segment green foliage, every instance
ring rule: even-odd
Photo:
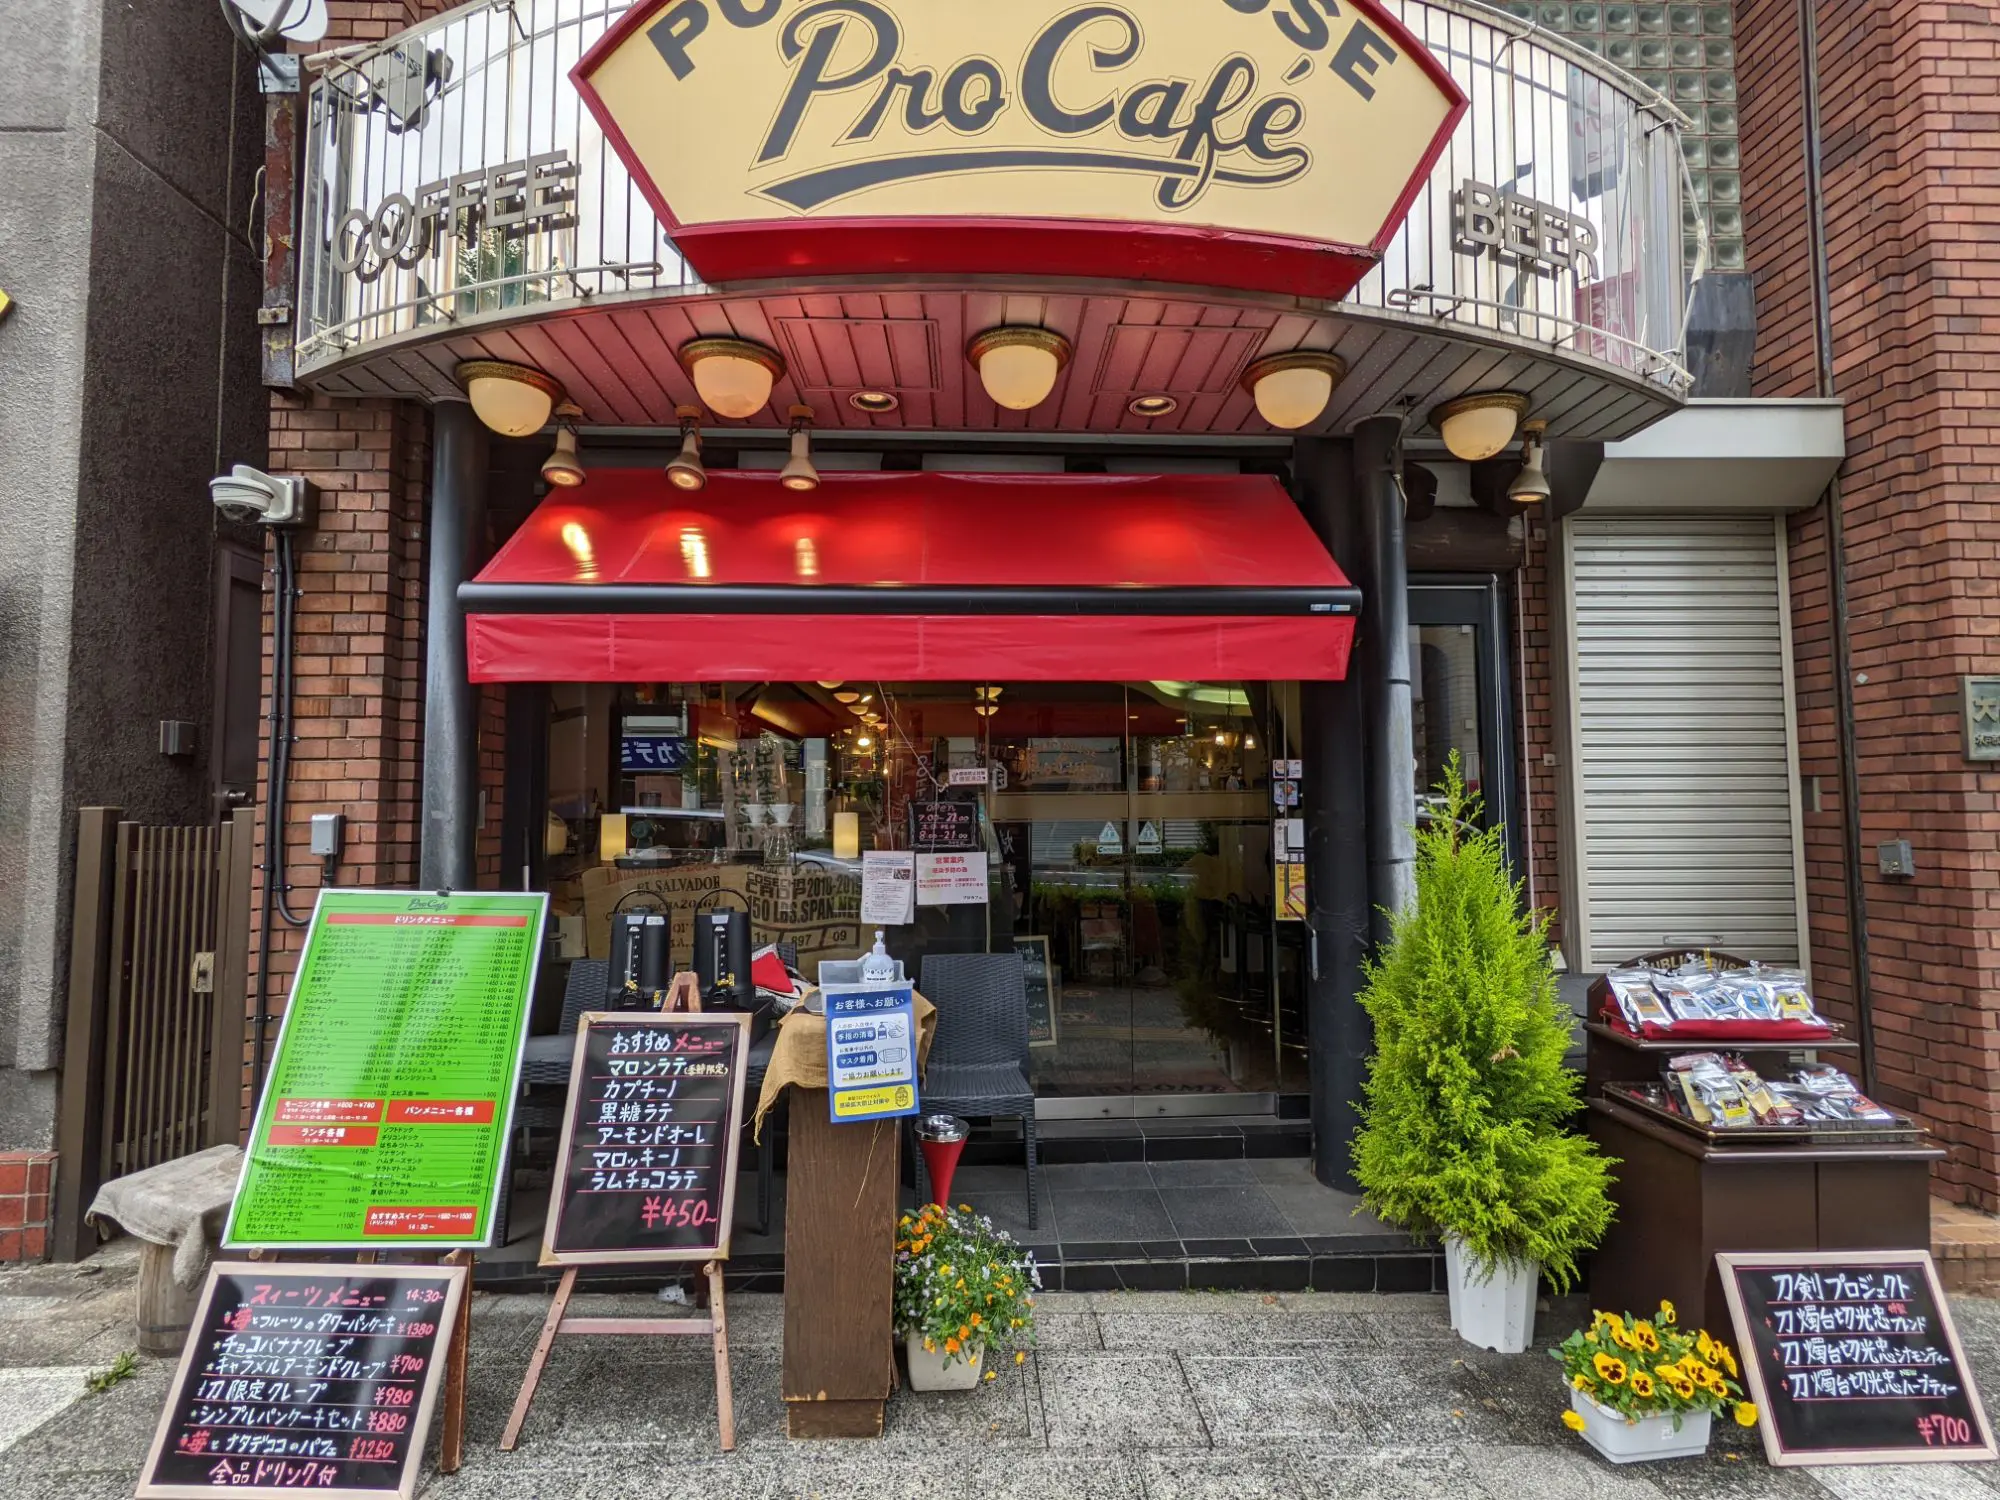
[[[90,1374],[86,1383],[93,1394],[104,1394],[123,1381],[134,1376],[138,1371],[136,1352],[128,1351],[118,1355],[107,1369]]]
[[[897,1333],[919,1335],[927,1351],[942,1351],[948,1362],[971,1361],[984,1349],[1034,1344],[1034,1295],[1041,1281],[1033,1259],[1009,1235],[963,1204],[956,1211],[932,1204],[900,1218],[896,1246],[894,1305]]]
[[[1509,879],[1501,829],[1476,832],[1477,798],[1468,793],[1455,755],[1447,769],[1439,815],[1417,831],[1416,903],[1393,919],[1391,942],[1367,970],[1362,1003],[1374,1020],[1375,1044],[1354,1158],[1369,1209],[1382,1220],[1419,1232],[1457,1236],[1483,1278],[1502,1261],[1539,1263],[1557,1288],[1566,1290],[1576,1277],[1576,1256],[1599,1242],[1613,1217],[1607,1191],[1610,1162],[1564,1124],[1577,1107],[1581,1083],[1563,1064],[1573,1017],[1559,999],[1547,947],[1545,913],[1521,911],[1518,886]]]

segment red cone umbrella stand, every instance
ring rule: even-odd
[[[953,1177],[969,1134],[969,1123],[963,1119],[949,1114],[932,1114],[921,1117],[915,1125],[915,1131],[924,1159],[931,1186],[931,1201],[942,1207],[949,1207]]]

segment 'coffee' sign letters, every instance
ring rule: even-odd
[[[1179,273],[1182,279],[1339,295],[1356,281],[1396,227],[1466,103],[1450,76],[1373,0],[1016,0],[995,6],[919,0],[643,0],[580,61],[571,77],[691,262],[712,281],[790,270],[1026,270],[1118,275]]]

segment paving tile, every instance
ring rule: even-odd
[[[1148,1165],[1142,1160],[1118,1162],[1059,1163],[1043,1168],[1045,1178],[1050,1188],[1058,1192],[1111,1189],[1150,1189],[1153,1185]]]
[[[1712,1445],[1707,1454],[1696,1458],[1661,1461],[1644,1465],[1647,1479],[1670,1500],[1829,1500],[1829,1491],[1815,1481],[1810,1470],[1794,1468],[1774,1469],[1765,1462],[1760,1449],[1751,1452]],[[1924,1491],[1920,1488],[1903,1492],[1898,1500],[1924,1500]]]
[[[57,1383],[33,1382],[14,1393],[24,1425],[13,1431],[0,1458],[0,1496],[9,1494],[7,1480],[39,1472],[81,1474],[119,1471],[131,1484],[149,1447],[175,1365],[165,1360],[141,1359],[139,1373],[100,1395],[84,1395],[87,1366],[65,1371]],[[10,1371],[0,1375],[3,1382],[26,1372]]]
[[[1325,1376],[1339,1395],[1360,1404],[1373,1441],[1385,1445],[1420,1440],[1453,1442],[1512,1442],[1512,1427],[1492,1387],[1478,1371],[1459,1361],[1442,1359],[1434,1350],[1421,1353],[1359,1353],[1327,1362]]]
[[[1261,1446],[1304,1439],[1344,1442],[1360,1446],[1369,1442],[1365,1413],[1349,1382],[1327,1379],[1327,1354],[1316,1353],[1284,1356],[1182,1356],[1182,1364],[1211,1441],[1218,1447],[1233,1445]]]
[[[1289,1355],[1307,1351],[1380,1351],[1373,1329],[1355,1314],[1338,1310],[1298,1309],[1281,1305],[1230,1317],[1177,1314],[1125,1313],[1111,1309],[1098,1312],[1097,1323],[1106,1349],[1135,1352],[1162,1348],[1176,1350],[1186,1355]]]
[[[1312,1445],[1271,1452],[1175,1453],[1148,1455],[1144,1462],[1149,1500],[1461,1500],[1479,1494],[1459,1456],[1448,1448],[1343,1449]]]
[[[968,1393],[919,1393],[905,1389],[888,1406],[882,1444],[896,1451],[931,1450],[956,1458],[989,1447],[1042,1447],[1040,1400],[1033,1354],[1025,1364],[1016,1364],[1010,1352],[991,1352],[986,1367],[996,1377]]]
[[[1254,1236],[1284,1236],[1294,1232],[1289,1219],[1259,1186],[1224,1185],[1159,1189],[1159,1196],[1183,1241],[1216,1238],[1246,1238]]]
[[[1248,1186],[1258,1181],[1251,1162],[1241,1160],[1174,1160],[1149,1163],[1153,1184],[1160,1188],[1183,1188],[1225,1185]]]
[[[1810,1472],[1817,1482],[1839,1500],[1912,1500],[1920,1495],[1925,1500],[1991,1500],[1995,1489],[1981,1474],[1991,1470],[1991,1465],[1924,1464],[1817,1467]]]
[[[1563,1449],[1481,1443],[1462,1445],[1458,1452],[1480,1491],[1492,1500],[1519,1500],[1526,1495],[1538,1500],[1662,1500],[1662,1493],[1651,1481],[1649,1474],[1660,1465],[1646,1464],[1619,1466],[1604,1461],[1565,1429],[1560,1429],[1573,1445]]]
[[[1056,1190],[1053,1195],[1065,1242],[1146,1241],[1179,1236],[1157,1191],[1148,1186],[1141,1189],[1109,1188],[1086,1190]]]
[[[1308,1181],[1298,1183],[1266,1180],[1261,1184],[1268,1199],[1285,1217],[1297,1234],[1308,1235],[1393,1237],[1396,1244],[1407,1243],[1407,1237],[1380,1224],[1370,1216],[1356,1212],[1357,1201]]]
[[[1168,1448],[1208,1447],[1208,1437],[1185,1375],[1171,1345],[1164,1344],[1151,1353],[1049,1356],[1037,1360],[1048,1440],[1052,1449],[1081,1446],[1129,1448],[1136,1452]]]

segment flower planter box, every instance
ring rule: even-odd
[[[1445,1236],[1445,1244],[1451,1327],[1471,1345],[1503,1353],[1523,1353],[1532,1345],[1539,1278],[1539,1265],[1502,1262],[1487,1281],[1479,1281],[1475,1260],[1454,1236]]]
[[[1571,1407],[1585,1419],[1581,1435],[1607,1461],[1618,1464],[1703,1455],[1709,1444],[1712,1414],[1706,1411],[1682,1414],[1678,1431],[1671,1415],[1650,1416],[1629,1421],[1617,1412],[1602,1406],[1580,1391],[1571,1390]]]
[[[921,1335],[909,1334],[905,1336],[906,1360],[911,1390],[919,1392],[944,1392],[974,1390],[981,1381],[984,1347],[970,1360],[949,1357],[941,1351],[926,1352]]]

